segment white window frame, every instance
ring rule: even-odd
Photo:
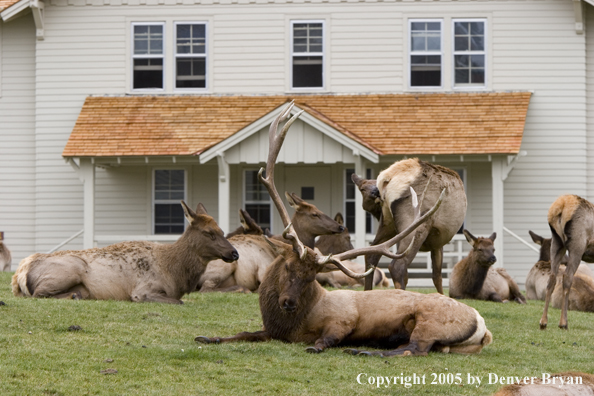
[[[273,229],[274,225],[273,212],[273,204],[271,196],[268,201],[257,201],[247,200],[246,178],[247,172],[258,172],[258,169],[252,168],[244,168],[242,174],[242,193],[243,209],[246,210],[246,205],[251,204],[261,204],[268,203],[269,205],[270,230],[270,232],[274,232]]]
[[[174,38],[173,45],[174,51],[173,49],[174,66],[173,85],[174,91],[181,91],[185,92],[192,91],[208,91],[209,87],[208,80],[209,82],[209,56],[208,58],[209,50],[209,26],[207,21],[175,21],[173,25],[174,32],[173,33]],[[205,64],[205,84],[204,88],[179,88],[176,86],[177,74],[177,58],[204,58]],[[205,50],[204,54],[177,54],[177,25],[204,25],[205,29]]]
[[[451,23],[451,50],[452,54],[451,59],[451,82],[453,90],[469,90],[486,89],[488,85],[488,37],[489,39],[487,18],[452,18]],[[482,22],[484,25],[484,47],[483,51],[461,51],[457,52],[455,49],[455,22]],[[484,55],[484,84],[461,84],[457,85],[455,79],[456,68],[455,59],[456,55]]]
[[[406,63],[408,66],[408,89],[412,90],[443,89],[444,85],[444,19],[409,18],[408,21],[408,42],[407,46],[408,50],[408,58]],[[440,63],[440,80],[441,84],[438,86],[412,86],[412,55],[428,56],[435,55],[440,55],[441,62]],[[417,22],[430,23],[440,23],[440,51],[413,51],[412,46],[412,24]]]
[[[327,85],[326,72],[326,21],[317,19],[292,19],[290,22],[290,87],[291,91],[324,91]],[[293,66],[294,58],[302,56],[322,56],[322,87],[293,87]],[[294,53],[294,25],[303,23],[307,24],[314,23],[318,23],[322,24],[322,52],[308,52],[304,53],[302,52]]]
[[[167,167],[156,167],[152,169],[151,202],[151,231],[150,235],[179,235],[177,234],[155,234],[155,204],[180,204],[180,200],[176,199],[172,200],[159,200],[155,199],[156,177],[156,171],[168,170],[169,171],[175,170],[184,172],[184,202],[188,202],[188,170],[184,168],[175,167],[171,168]],[[187,222],[188,221],[184,220],[184,231],[187,226]]]
[[[162,92],[166,90],[166,78],[167,74],[166,65],[167,40],[166,31],[166,24],[164,21],[154,22],[151,21],[147,22],[131,22],[130,39],[130,57],[131,61],[130,70],[130,88],[131,92]],[[163,84],[162,88],[134,88],[134,59],[149,59],[160,58],[162,59],[162,78]],[[135,26],[162,26],[163,36],[163,48],[161,56],[153,55],[136,55],[134,52],[135,48],[134,31]]]

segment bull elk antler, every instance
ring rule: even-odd
[[[287,133],[293,122],[302,114],[303,110],[297,113],[286,122],[280,133],[277,133],[279,124],[288,118],[294,106],[294,100],[281,111],[272,123],[269,130],[269,153],[266,168],[261,168],[258,174],[260,180],[266,187],[280,215],[285,229],[282,236],[291,241],[302,260],[307,253],[307,249],[299,239],[290,219],[289,215],[277,191],[274,180],[274,169],[277,158]],[[400,241],[411,233],[420,225],[426,221],[441,205],[445,191],[443,190],[438,200],[430,210],[421,216],[416,192],[410,187],[414,214],[414,220],[406,229],[389,240],[381,244],[350,250],[341,254],[325,256],[317,254],[316,261],[321,265],[332,263],[348,276],[354,278],[362,278],[374,271],[373,267],[362,273],[356,273],[347,268],[341,261],[367,254],[381,254],[391,258],[400,258],[407,254],[412,245],[412,241],[404,253],[396,254],[392,253],[389,248]],[[423,200],[427,187],[426,187],[422,195]],[[266,177],[262,174],[266,171]]]

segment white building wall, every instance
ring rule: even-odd
[[[29,14],[7,23],[0,22],[0,201],[0,230],[5,233],[5,244],[12,252],[12,270],[16,268],[21,259],[35,252],[34,234],[36,214],[35,203],[35,125],[34,120],[35,104],[35,30],[32,16]]]

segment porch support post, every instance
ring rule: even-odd
[[[218,170],[218,219],[217,223],[224,233],[229,232],[230,228],[230,171],[229,166],[224,157],[224,153],[220,152],[217,154]]]
[[[366,215],[362,206],[363,200],[362,194],[359,193],[355,186],[355,248],[360,248],[365,246],[366,224]],[[360,154],[360,152],[353,152],[355,160],[355,173],[361,177],[365,177],[366,173],[364,158]]]
[[[504,267],[504,258],[503,243],[504,235],[503,231],[504,221],[504,157],[493,157],[492,164],[492,213],[493,231],[497,233],[497,236],[494,242],[495,252],[497,258],[496,267]]]
[[[95,202],[95,165],[93,159],[80,158],[80,177],[82,178],[83,186],[83,222],[84,226],[83,249],[94,248],[95,210],[94,212]]]

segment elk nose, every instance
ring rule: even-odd
[[[286,300],[285,300],[282,307],[287,312],[294,312],[296,309],[296,305],[294,301],[289,299],[288,299]]]
[[[379,189],[376,187],[375,187],[371,190],[370,197],[374,199],[379,198],[380,194],[379,193]]]
[[[339,226],[339,233],[340,233],[344,232],[345,228],[344,226]]]
[[[233,261],[235,261],[239,259],[239,255],[237,251],[235,249],[232,253],[232,257]]]

